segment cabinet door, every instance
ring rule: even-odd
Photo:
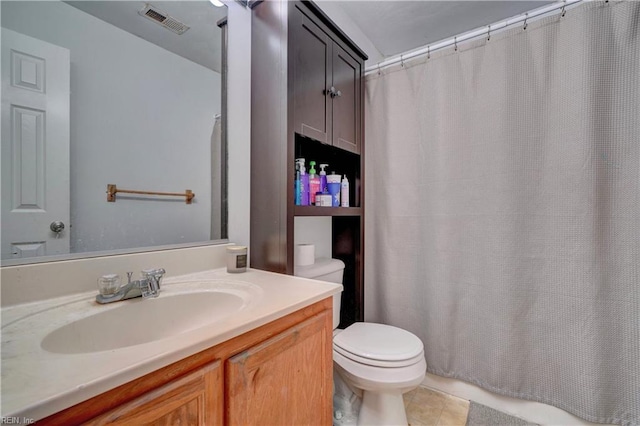
[[[317,315],[254,347],[228,360],[226,366],[226,420],[228,425],[332,425],[332,348],[331,344],[332,316],[330,310]]]
[[[292,60],[294,104],[294,131],[324,143],[331,143],[331,98],[326,91],[330,89],[331,57],[331,48],[332,42],[328,35],[317,25],[299,10],[295,8],[290,36]]]
[[[107,424],[136,426],[140,425],[169,426],[178,425],[203,426],[223,424],[223,391],[221,365],[220,361],[216,361],[137,398],[85,423],[87,425],[102,425]]]
[[[361,82],[361,64],[336,43],[334,42],[332,59],[333,69],[332,75],[333,79],[332,85],[339,93],[333,97],[333,145],[354,153],[360,154],[361,128],[360,124],[361,110],[360,100]]]

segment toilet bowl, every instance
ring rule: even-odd
[[[403,329],[383,324],[360,322],[355,323],[343,330],[338,330],[341,295],[335,295],[334,300],[334,332],[333,347],[334,377],[336,381],[340,380],[361,399],[357,420],[357,425],[407,425],[407,419],[402,395],[416,388],[425,377],[426,367],[423,344],[418,337]],[[344,263],[336,259],[317,259],[313,265],[295,267],[294,275],[337,283],[342,283]],[[342,408],[334,406],[334,424],[351,424],[343,420]]]

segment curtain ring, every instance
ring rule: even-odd
[[[455,51],[459,50],[458,49],[457,41],[457,37],[454,37],[454,41]]]
[[[378,71],[377,73],[379,77],[381,74],[380,63],[378,63]]]
[[[428,45],[427,48],[427,59],[430,59],[430,45]]]
[[[487,41],[490,41],[491,33],[491,25],[488,25],[488,34]]]
[[[566,4],[566,0],[564,0],[562,9],[561,13],[561,17],[564,17],[566,13],[566,8],[565,10]]]
[[[400,58],[401,66],[404,67],[403,55],[401,53]]]
[[[527,21],[528,19],[528,13],[525,13],[525,17],[523,30],[526,30],[528,25]]]

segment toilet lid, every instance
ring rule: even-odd
[[[424,347],[422,341],[415,335],[405,330],[392,326],[382,324],[358,322],[351,325],[334,337],[334,345],[341,353],[348,352],[361,359],[391,362],[401,362],[414,359],[422,354]]]

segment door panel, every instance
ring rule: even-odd
[[[280,334],[227,360],[225,365],[226,407],[226,425],[330,425],[332,421],[332,350],[331,343],[332,315],[331,311],[325,311]]]
[[[343,49],[336,43],[333,44],[333,86],[341,93],[333,98],[333,145],[354,153],[360,153],[360,71],[360,63],[353,58]]]
[[[295,96],[294,105],[294,130],[299,133],[325,143],[330,143],[331,133],[331,115],[330,106],[331,98],[324,92],[330,88],[331,58],[331,47],[332,41],[325,32],[296,8],[294,26],[292,33],[295,38],[293,53],[294,89]]]
[[[143,425],[166,426],[184,425],[191,426],[210,426],[223,424],[223,390],[221,361],[215,361],[191,372],[179,378],[113,409],[83,424],[90,426],[106,425],[133,426]]]
[[[70,188],[69,177],[69,123],[70,65],[69,50],[2,28],[2,218],[2,259],[69,253]],[[65,223],[65,229],[58,233],[51,230],[50,226],[55,220]]]

